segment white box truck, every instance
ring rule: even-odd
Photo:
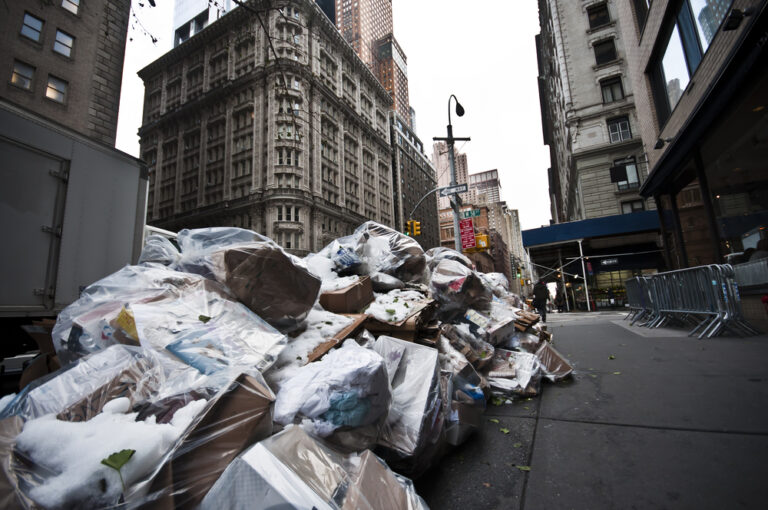
[[[0,99],[0,235],[3,239],[0,255],[0,350],[0,359],[16,354],[25,347],[18,344],[21,324],[30,322],[32,318],[54,317],[66,306],[77,299],[82,289],[99,279],[137,260],[142,247],[148,184],[147,168],[143,162],[123,152],[95,141]]]

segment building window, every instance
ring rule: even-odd
[[[291,207],[287,205],[286,209],[286,213],[285,220],[288,221],[292,221],[291,211]]]
[[[28,13],[25,13],[23,23],[21,30],[21,34],[34,41],[39,42],[41,37],[41,33],[43,25],[43,21]]]
[[[29,91],[31,89],[32,81],[34,74],[35,68],[19,61],[14,61],[11,83],[16,86]]]
[[[613,39],[609,39],[594,44],[594,48],[596,63],[597,65],[601,65],[617,60],[617,55]]]
[[[74,14],[78,14],[80,0],[62,0],[61,6],[65,9]]]
[[[282,212],[282,206],[277,206],[277,219],[278,221],[282,221],[283,217]]]
[[[661,57],[652,67],[651,76],[652,89],[660,125],[663,125],[670,116],[683,94],[724,18],[730,8],[731,0],[708,1],[704,0],[684,0],[673,22],[665,49]]]
[[[628,117],[624,116],[607,120],[610,139],[611,143],[621,142],[632,138]]]
[[[56,39],[54,43],[53,50],[56,52],[68,57],[71,57],[71,54],[74,42],[74,38],[68,34],[60,30],[56,30]]]
[[[46,93],[46,97],[54,101],[65,104],[68,90],[68,83],[65,81],[49,75]]]
[[[602,93],[603,103],[609,103],[620,100],[624,98],[624,94],[621,79],[619,76],[601,81],[600,84]]]
[[[590,29],[594,29],[608,24],[610,23],[610,16],[608,11],[607,4],[602,4],[594,6],[588,8],[587,11]]]
[[[614,161],[614,166],[623,166],[626,171],[626,180],[618,182],[617,184],[620,191],[635,189],[639,188],[639,178],[636,164],[636,160],[634,157],[630,157],[620,160]]]
[[[634,200],[632,201],[622,202],[621,207],[622,205],[622,214],[627,214],[645,210],[645,208],[643,200]]]

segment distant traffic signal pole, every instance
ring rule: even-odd
[[[448,105],[448,118],[449,122],[447,126],[447,138],[437,137],[433,137],[434,141],[446,141],[449,149],[449,157],[451,176],[451,187],[457,186],[456,177],[455,162],[454,145],[455,141],[470,141],[470,137],[462,138],[453,137],[451,118],[451,99],[454,99],[456,104],[456,113],[459,117],[463,116],[465,112],[463,108],[453,93],[449,98]],[[453,194],[450,199],[453,214],[455,249],[456,251],[461,252],[462,250],[459,226],[459,207],[457,194]]]

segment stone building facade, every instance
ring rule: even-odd
[[[16,1],[4,2],[0,19],[0,44],[3,48],[0,58],[0,65],[5,83],[0,89],[0,96],[14,103],[112,147],[115,143],[124,55],[131,2],[119,0],[53,0],[49,2]]]
[[[434,169],[429,159],[424,153],[422,142],[410,128],[405,120],[395,111],[390,111],[391,140],[393,149],[393,174],[395,225],[400,232],[405,231],[409,213],[413,212],[413,219],[421,223],[421,235],[414,237],[424,249],[440,246],[440,237],[436,193],[431,193],[437,186]]]
[[[148,223],[168,229],[222,225],[250,228],[268,236],[298,256],[316,250],[369,219],[393,226],[394,212],[388,113],[392,100],[316,3],[306,0],[285,1],[279,10],[267,9],[267,3],[253,2],[269,30],[269,38],[252,12],[244,8],[234,9],[139,72],[145,84],[144,120],[140,132],[141,156],[150,166]]]
[[[549,177],[553,219],[555,223],[623,214],[654,208],[654,203],[639,196],[638,191],[648,172],[647,155],[641,140],[633,84],[628,72],[627,45],[621,30],[616,0],[539,0],[541,33],[536,38],[539,66],[539,83],[545,144],[550,146],[551,165]],[[610,167],[626,168],[627,178],[619,182],[611,182]]]

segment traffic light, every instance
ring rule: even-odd
[[[419,221],[412,221],[412,227],[411,231],[414,236],[417,236],[421,234],[420,223]]]
[[[416,223],[412,220],[408,220],[406,224],[406,230],[405,234],[409,236],[413,235],[413,224]]]

